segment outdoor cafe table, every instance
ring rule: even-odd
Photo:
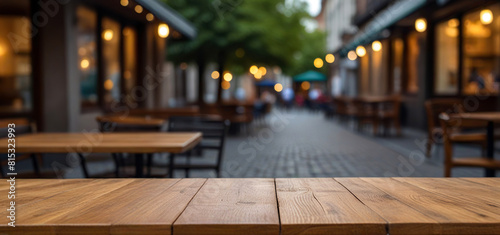
[[[458,118],[467,120],[480,121],[487,121],[487,152],[486,154],[489,159],[494,159],[494,147],[495,137],[494,139],[495,134],[494,133],[495,129],[494,124],[496,123],[500,123],[500,112],[477,112],[475,113],[466,113],[454,114],[450,116],[453,118]],[[485,177],[494,177],[496,172],[492,169],[485,169]]]
[[[16,179],[16,228],[9,227],[7,217],[9,211],[2,209],[0,233],[15,234],[253,234],[381,234],[500,234],[500,179],[496,178],[281,178],[274,179],[249,178],[245,179],[23,179]],[[0,184],[0,192],[7,196],[10,185],[6,182]],[[10,200],[6,197],[0,197],[0,205],[8,207]]]
[[[42,133],[21,135],[15,137],[15,153],[76,153],[80,154],[91,153],[129,153],[136,154],[136,177],[142,177],[144,164],[142,154],[149,153],[181,153],[191,149],[197,145],[202,139],[202,134],[197,132],[187,133],[170,133],[166,132],[142,133],[110,133],[91,132],[87,133]],[[5,137],[4,139],[0,139],[0,143],[5,143],[0,146],[0,153],[7,153],[8,146],[7,145],[8,141]],[[87,175],[85,166],[83,166],[84,173]]]

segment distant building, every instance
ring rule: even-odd
[[[499,92],[500,80],[500,3],[496,0],[483,0],[479,1],[461,0],[360,0],[356,1],[329,1],[333,3],[356,3],[356,12],[352,22],[360,30],[352,37],[344,41],[342,46],[337,50],[337,37],[328,39],[331,49],[339,54],[344,62],[349,56],[354,65],[350,73],[340,73],[344,80],[350,75],[349,80],[356,80],[355,93],[350,92],[353,87],[343,84],[344,95],[387,95],[398,94],[403,97],[402,116],[407,125],[418,128],[424,128],[426,123],[424,101],[433,98],[462,98],[468,112],[491,110],[495,110]],[[354,54],[358,47],[360,53]]]
[[[91,123],[96,126],[95,117],[106,112],[126,112],[127,108],[142,107],[157,107],[161,101],[162,95],[168,88],[167,82],[163,82],[162,66],[165,58],[166,37],[183,38],[188,39],[196,36],[196,30],[178,14],[158,0],[116,0],[112,1],[92,0],[44,0],[1,0],[0,8],[0,118],[27,117],[35,120],[42,131],[79,131],[90,128],[87,124]]]

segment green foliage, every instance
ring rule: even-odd
[[[304,19],[312,18],[306,11],[305,3],[298,1],[272,0],[164,0],[168,5],[177,11],[193,24],[198,31],[198,37],[193,40],[173,41],[169,42],[168,51],[169,59],[178,63],[182,62],[195,61],[199,58],[203,58],[207,62],[222,62],[225,68],[237,74],[246,72],[251,65],[255,64],[261,66],[280,66],[285,74],[293,75],[304,71],[299,69],[308,68],[316,57],[324,57],[325,45],[324,35],[320,33],[307,33],[302,23]],[[239,57],[235,54],[237,50],[244,55]],[[312,60],[306,62],[311,56]]]

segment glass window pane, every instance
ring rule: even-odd
[[[418,83],[419,72],[418,68],[420,68],[419,64],[420,48],[421,50],[419,41],[421,36],[421,34],[417,32],[411,32],[408,36],[407,44],[408,46],[408,63],[407,67],[408,77],[406,91],[409,93],[417,93],[419,88]]]
[[[98,79],[97,64],[96,39],[97,16],[95,12],[90,9],[83,7],[77,7],[77,38],[76,36],[78,50],[80,74],[80,79],[81,101],[84,106],[94,104],[96,104],[98,99],[98,91],[97,87]]]
[[[32,109],[31,61],[31,35],[30,22],[27,17],[19,16],[0,16],[0,107],[4,110],[11,111],[9,110]]]
[[[108,18],[103,18],[102,23],[102,30],[101,34],[102,38],[102,42],[104,74],[103,82],[104,90],[104,101],[107,106],[113,102],[118,102],[120,99],[121,90],[121,86],[120,49],[120,36],[121,28],[118,22]]]
[[[486,95],[498,93],[498,85],[500,81],[500,4],[496,4],[470,13],[465,15],[463,21],[464,37],[463,50],[464,54],[463,61],[463,94],[475,94]]]
[[[130,27],[125,27],[123,31],[124,49],[124,82],[125,90],[127,94],[131,94],[131,93],[136,85],[137,77],[137,53],[136,49],[137,39],[137,34],[135,29]],[[127,99],[127,102],[133,102],[133,99]]]
[[[453,95],[458,93],[458,53],[459,19],[451,19],[440,23],[436,27],[436,66],[434,86],[435,87],[434,92],[439,95]]]

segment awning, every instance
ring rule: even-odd
[[[364,27],[364,29],[359,31],[351,42],[341,49],[340,54],[344,57],[350,50],[354,50],[357,46],[367,44],[377,39],[382,31],[397,22],[416,11],[417,10],[427,3],[428,0],[399,0],[394,3],[378,14]]]
[[[196,30],[187,20],[165,4],[156,0],[134,0],[139,4],[155,15],[159,19],[167,24],[183,35],[191,39],[195,38],[197,34]]]
[[[307,71],[307,72],[297,75],[293,78],[294,82],[302,82],[306,81],[311,82],[322,82],[327,80],[326,76],[324,74],[314,71]]]

